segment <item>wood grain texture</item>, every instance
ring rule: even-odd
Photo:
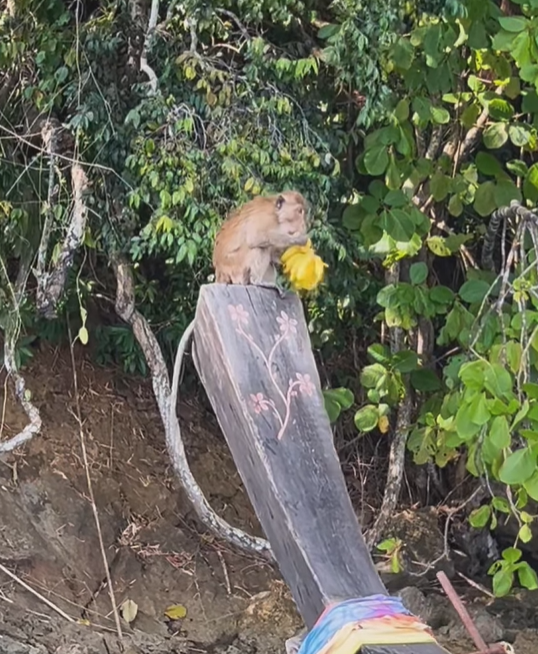
[[[275,290],[250,286],[212,284],[201,287],[195,320],[194,343],[194,362],[252,503],[271,546],[283,577],[289,587],[307,627],[311,628],[327,603],[386,591],[373,565],[350,500],[335,449],[301,302],[294,293],[281,298]],[[375,647],[380,654],[439,654],[444,651],[434,645]]]

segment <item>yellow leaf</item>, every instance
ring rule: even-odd
[[[120,607],[121,613],[125,622],[131,622],[135,619],[138,612],[138,604],[132,600],[127,599]]]
[[[88,331],[86,327],[84,326],[83,326],[79,328],[78,336],[82,344],[85,345],[88,343],[89,337]]]
[[[167,216],[162,216],[158,221],[155,228],[158,233],[162,231],[167,233],[171,231],[173,227],[174,223],[173,223],[172,219]]]
[[[83,625],[86,626],[90,626],[91,624],[89,620],[80,618],[80,619],[77,620],[77,624]]]
[[[253,186],[255,182],[255,179],[251,177],[245,182],[244,189],[245,191],[249,191]]]
[[[390,424],[387,416],[384,415],[379,417],[378,424],[378,428],[380,432],[384,434],[388,432]]]
[[[195,78],[196,76],[196,72],[192,67],[188,66],[186,66],[184,70],[185,76],[187,80],[191,80]]]
[[[184,186],[186,191],[190,194],[192,194],[194,190],[194,184],[192,180],[190,178],[186,180]]]
[[[165,611],[165,616],[172,620],[177,620],[185,618],[187,614],[187,609],[182,605],[178,604],[176,605],[172,605],[168,607]]]
[[[133,600],[127,599],[121,604],[120,610],[124,619],[127,623],[131,623],[136,617],[138,610],[138,606]]]

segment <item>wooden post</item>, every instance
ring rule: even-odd
[[[329,602],[387,592],[375,569],[364,540],[345,485],[323,401],[319,377],[312,352],[302,305],[298,297],[291,293],[282,299],[275,290],[260,287],[213,284],[201,287],[195,320],[194,343],[194,361],[252,503],[271,546],[283,577],[289,586],[306,626],[310,629]],[[432,645],[376,647],[375,652],[439,654],[444,650]]]

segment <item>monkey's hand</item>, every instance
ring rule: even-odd
[[[277,291],[281,299],[285,298],[287,293],[285,289],[284,289],[276,283],[264,282],[259,282],[253,285],[255,285],[255,286],[267,288]]]

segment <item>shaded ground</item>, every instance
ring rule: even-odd
[[[118,605],[130,598],[139,609],[132,625],[122,624],[128,653],[225,651],[229,654],[284,652],[284,642],[301,624],[289,595],[277,572],[262,561],[238,554],[201,531],[171,471],[150,382],[130,379],[115,370],[95,368],[78,350],[77,371],[84,436],[103,543]],[[4,654],[111,654],[119,651],[102,555],[83,462],[80,434],[75,415],[73,374],[68,352],[44,349],[25,372],[27,383],[44,421],[43,435],[0,463],[0,563],[44,597],[38,599],[0,569],[0,651]],[[179,410],[182,429],[193,472],[214,508],[233,524],[258,535],[262,534],[230,455],[211,414],[194,403],[183,402]],[[26,420],[2,382],[2,413],[0,439],[9,438],[22,428]],[[530,631],[521,635],[517,654],[535,652],[538,641]],[[170,622],[164,614],[168,606],[180,604],[187,610],[186,618]],[[475,649],[456,635],[460,645],[449,645],[454,654]],[[62,617],[44,602],[45,598],[66,615]],[[522,622],[512,632],[512,641]]]

